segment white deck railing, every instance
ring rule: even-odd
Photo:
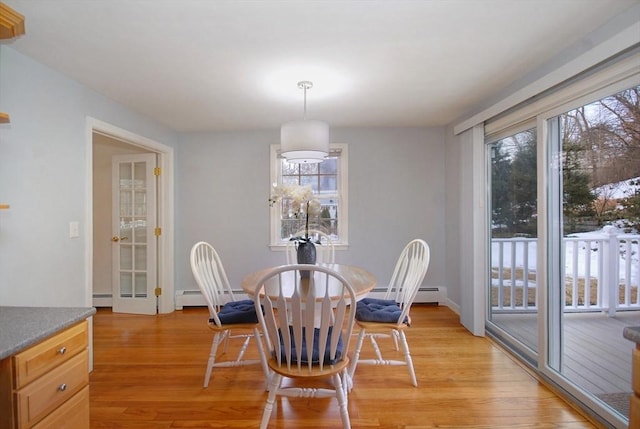
[[[604,311],[613,316],[617,310],[640,310],[639,280],[640,276],[640,235],[618,234],[615,228],[605,226],[602,233],[585,235],[578,237],[567,237],[563,238],[565,292],[565,311]],[[537,281],[537,238],[516,238],[493,239],[491,253],[492,311],[497,312],[501,311],[508,312],[537,311],[538,304]]]

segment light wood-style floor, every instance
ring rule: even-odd
[[[420,387],[414,389],[404,367],[359,366],[355,376],[355,386],[349,397],[349,411],[353,428],[423,429],[430,428],[476,428],[480,429],[525,428],[557,428],[572,429],[596,427],[540,383],[490,340],[473,336],[460,325],[458,316],[446,307],[415,305],[412,310],[413,326],[407,331]],[[115,314],[100,308],[94,318],[94,370],[90,375],[92,429],[236,428],[258,428],[266,395],[264,377],[259,366],[232,368],[216,368],[209,387],[205,390],[202,386],[212,334],[206,325],[207,309],[189,308],[166,315],[150,316]],[[341,428],[336,399],[297,399],[279,399],[269,428]],[[249,356],[257,354],[252,346]],[[371,349],[364,347],[363,357]],[[238,350],[234,344],[229,352]]]

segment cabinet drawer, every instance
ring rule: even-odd
[[[19,390],[16,394],[17,415],[18,425],[20,429],[28,428],[68,400],[88,384],[88,352],[86,349],[70,359],[36,381]]]
[[[58,365],[68,360],[83,350],[87,349],[88,343],[87,322],[86,320],[14,356],[15,380],[16,385],[13,387],[18,389],[26,385],[38,377],[46,373]]]
[[[640,398],[636,395],[632,395],[630,401],[629,424],[628,428],[636,428],[640,427]]]
[[[89,393],[89,386],[85,386],[82,390],[75,395],[44,419],[31,429],[89,429],[90,424]]]

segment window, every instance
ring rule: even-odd
[[[320,163],[306,164],[289,163],[279,155],[279,145],[271,145],[271,183],[307,185],[311,186],[315,195],[321,201],[321,211],[318,217],[310,219],[309,228],[322,230],[331,236],[336,246],[344,246],[348,245],[347,204],[347,145],[331,144],[330,153],[326,160]],[[295,217],[290,207],[283,201],[270,209],[271,223],[271,246],[276,248],[280,246],[284,247],[291,237],[304,227],[303,220]]]

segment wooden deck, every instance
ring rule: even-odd
[[[591,393],[604,399],[612,395],[631,393],[631,370],[632,352],[636,345],[623,337],[623,327],[640,325],[640,311],[617,312],[616,317],[609,317],[602,313],[565,313],[564,318],[563,342],[564,354],[562,364],[562,373],[575,383]],[[533,350],[537,350],[537,341],[536,314],[494,314],[493,321],[499,326],[514,335]]]

